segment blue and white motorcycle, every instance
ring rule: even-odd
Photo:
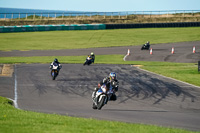
[[[105,84],[104,84],[99,88],[95,88],[95,93],[94,91],[92,95],[93,105],[93,109],[96,109],[101,110],[102,107],[106,104],[107,104],[107,103],[109,99],[109,98],[108,94],[107,94],[109,90],[107,88]]]

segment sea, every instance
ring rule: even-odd
[[[13,8],[4,8],[0,7],[0,18],[20,18],[18,17],[22,18],[27,16],[25,15],[35,15],[33,14],[40,16],[42,13],[42,16],[46,16],[47,17],[49,13],[50,16],[48,17],[52,17],[56,15],[54,14],[59,14],[57,15],[64,14],[82,14],[86,12],[78,11],[72,11],[56,10],[50,10],[34,9],[29,9]],[[20,13],[20,17],[19,15]]]
[[[89,12],[77,11],[73,11],[57,10],[50,10],[34,9],[29,9],[13,8],[4,8],[0,7],[0,18],[3,19],[20,18],[24,18],[28,16],[35,15],[45,17],[58,17],[63,15],[66,16],[73,16],[82,15],[86,16],[103,15],[110,15],[108,16],[115,15],[119,15],[120,13],[124,15],[126,13],[124,12]]]

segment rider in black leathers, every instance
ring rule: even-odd
[[[57,63],[58,67],[58,75],[59,73],[59,72],[62,67],[62,66],[58,60],[56,57],[52,63],[51,63],[49,68],[52,69],[54,64],[54,67]]]
[[[146,44],[145,42],[145,46],[147,47],[150,47],[150,42],[148,40]]]
[[[90,58],[93,58],[91,60],[93,64],[95,60],[95,56],[93,52],[91,52]]]
[[[112,72],[111,72],[108,77],[104,78],[98,85],[98,88],[95,88],[95,92],[94,90],[92,97],[94,98],[96,94],[96,93],[100,87],[104,84],[106,84],[106,86],[108,89],[112,89],[114,93],[112,95],[110,99],[111,100],[116,100],[116,97],[115,92],[119,91],[118,90],[119,83],[117,79],[116,78],[116,73]]]

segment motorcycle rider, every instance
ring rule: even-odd
[[[95,60],[95,56],[93,52],[92,51],[90,57],[93,59],[91,60],[93,64]]]
[[[96,94],[96,93],[103,84],[106,84],[107,89],[108,87],[108,92],[112,92],[112,94],[110,98],[110,100],[116,100],[117,99],[115,93],[116,92],[118,91],[118,87],[119,83],[117,79],[116,73],[115,72],[111,72],[108,77],[104,78],[99,84],[98,82],[98,88],[95,88],[95,90],[92,95],[92,98],[94,98]]]
[[[90,65],[92,63],[92,59],[90,55],[88,55],[84,64],[82,65],[87,65],[85,64]]]
[[[49,68],[52,69],[54,65],[55,66],[58,66],[58,75],[59,73],[59,72],[62,67],[62,66],[56,57],[52,63],[51,63]]]
[[[148,40],[146,44],[145,42],[145,46],[150,46],[150,42]]]

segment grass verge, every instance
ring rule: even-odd
[[[0,50],[8,51],[13,50],[42,50],[63,49],[75,49],[88,48],[105,47],[122,46],[126,46],[141,45],[148,41],[149,41],[153,44],[167,43],[178,42],[195,41],[199,41],[200,31],[200,27],[189,27],[185,28],[150,28],[128,29],[104,30],[94,30],[72,31],[60,31],[38,32],[31,32],[9,33],[4,33],[0,34]]]
[[[164,133],[190,133],[193,131],[190,131],[179,129],[168,128],[151,125],[136,124],[132,124],[120,122],[112,121],[96,120],[94,119],[78,118],[66,116],[63,116],[55,114],[47,114],[28,111],[25,111],[14,108],[11,104],[12,102],[6,98],[0,97],[0,131],[3,133],[12,133],[10,132],[19,133],[34,133],[38,132],[43,133],[43,132],[64,133],[80,133],[84,132],[114,133],[118,132],[123,133],[137,132],[138,133],[153,133],[157,132]]]

